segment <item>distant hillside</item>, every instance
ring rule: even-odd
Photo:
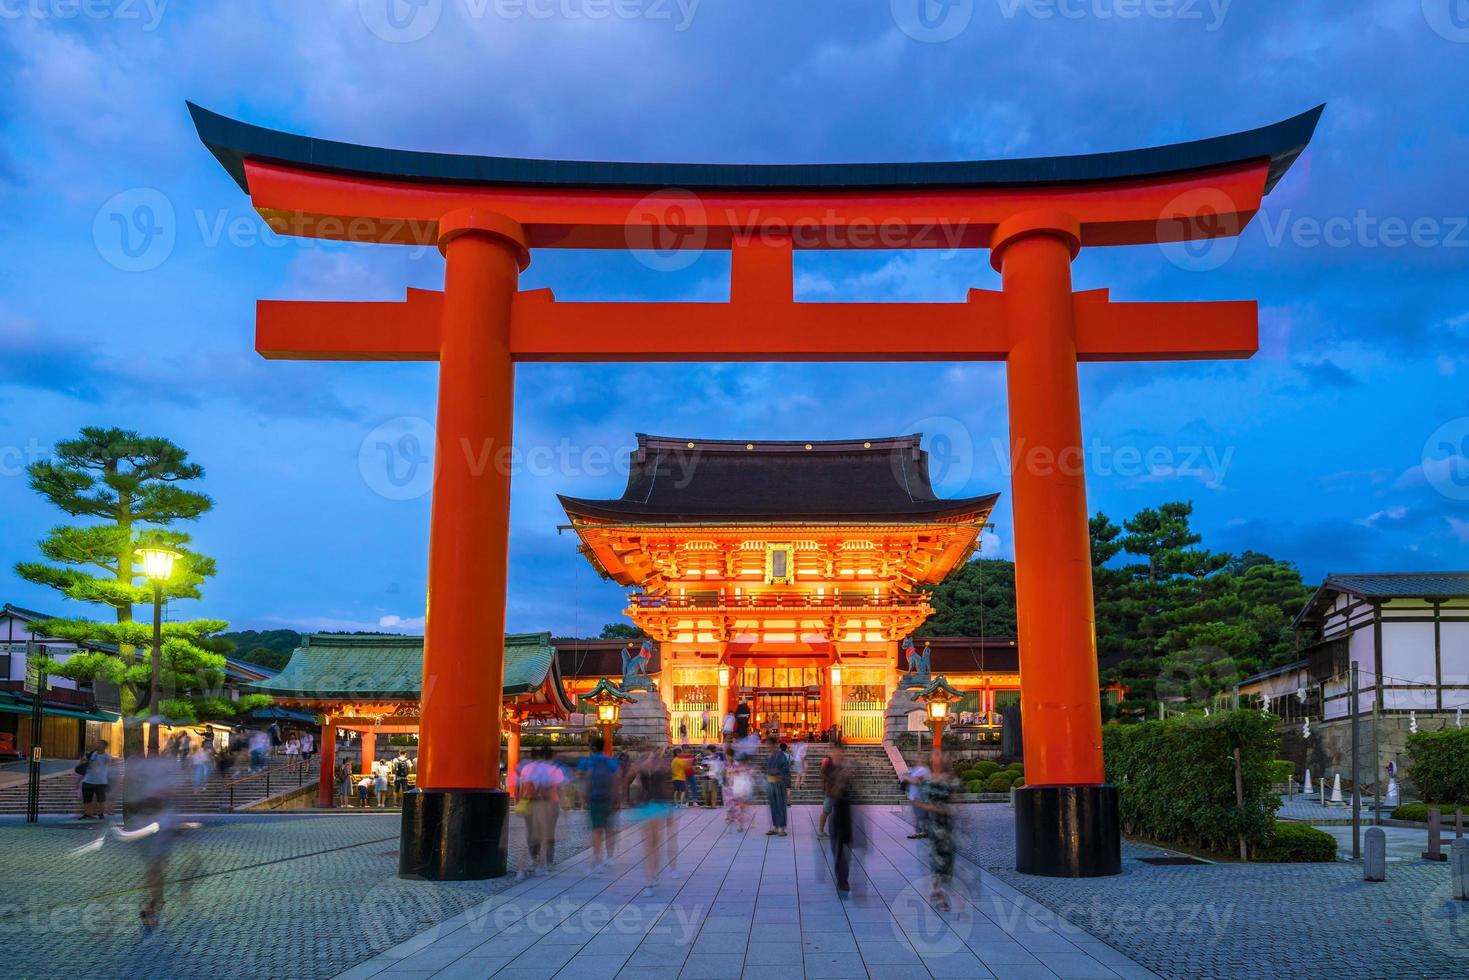
[[[288,628],[264,631],[247,630],[219,634],[217,638],[229,641],[235,645],[233,656],[252,663],[277,670],[283,668],[290,658],[291,653],[299,646],[302,634]]]

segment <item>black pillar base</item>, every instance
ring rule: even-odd
[[[1016,870],[1022,873],[1053,877],[1098,877],[1121,874],[1121,845],[1118,793],[1112,785],[1083,785],[1079,786],[1026,786],[1014,790],[1016,826]]]
[[[414,790],[403,796],[399,877],[437,881],[480,880],[506,875],[508,867],[509,797],[503,790]]]

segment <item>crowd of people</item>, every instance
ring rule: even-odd
[[[410,784],[410,778],[415,769],[415,763],[405,750],[400,750],[395,758],[365,760],[361,772],[355,772],[349,759],[339,758],[335,764],[333,778],[337,807],[349,807],[355,805],[359,808],[373,808],[400,807]]]

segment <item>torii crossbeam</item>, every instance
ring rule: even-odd
[[[510,457],[515,361],[1005,360],[1012,446],[1027,447],[1012,476],[1026,786],[1016,793],[1017,867],[1023,872],[1070,877],[1119,873],[1120,839],[1116,791],[1104,781],[1077,362],[1251,357],[1258,347],[1255,302],[1113,303],[1105,290],[1073,292],[1070,265],[1082,247],[1186,241],[1238,234],[1309,142],[1323,107],[1262,129],[1200,141],[1125,152],[1008,161],[835,165],[663,165],[531,160],[390,150],[312,139],[240,123],[189,105],[198,133],[271,227],[282,234],[389,244],[437,245],[446,257],[444,291],[409,290],[404,303],[259,302],[256,349],[270,359],[439,360],[440,378],[430,551],[418,792],[405,801],[400,874],[434,878],[481,878],[506,872],[506,800],[498,781],[510,479]],[[948,303],[797,303],[792,296],[794,249],[987,248],[1003,286]],[[558,302],[548,290],[518,291],[518,276],[540,248],[732,251],[729,303]]]

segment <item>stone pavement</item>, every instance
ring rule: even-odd
[[[32,827],[15,818],[0,818],[0,931],[7,940],[0,975],[9,978],[233,978],[322,978],[332,976],[511,886],[511,877],[484,882],[432,883],[397,879],[399,815],[378,813],[306,816],[271,814],[204,816],[202,827],[182,835],[173,851],[160,931],[146,937],[139,928],[145,842],[127,842],[110,835],[96,851],[72,852],[101,836],[98,823],[56,819]],[[560,853],[568,856],[585,845],[584,819],[573,813],[562,821]],[[524,833],[518,817],[512,817],[511,862],[522,855]]]
[[[1149,845],[1124,840],[1122,875],[1095,879],[1053,879],[1019,875],[1014,870],[1014,813],[1008,806],[965,807],[967,822],[961,850],[998,879],[1163,976],[1197,978],[1281,978],[1285,980],[1328,977],[1459,980],[1469,976],[1469,902],[1454,902],[1447,865],[1412,860],[1389,864],[1385,883],[1363,882],[1361,865],[1348,862],[1309,864],[1211,864],[1188,866],[1154,866],[1140,860],[1172,853]]]
[[[909,829],[901,808],[859,807],[863,833],[851,872],[852,893],[843,900],[834,889],[828,846],[815,838],[816,807],[794,807],[789,838],[765,837],[763,815],[745,835],[727,830],[719,812],[682,811],[676,876],[667,866],[645,897],[640,828],[624,827],[612,872],[590,876],[584,854],[547,877],[532,878],[345,973],[343,979],[464,978],[690,978],[1006,978],[1040,980],[1155,976],[1118,952],[972,866],[961,867],[953,912],[940,914],[930,905],[926,846],[905,839]]]

